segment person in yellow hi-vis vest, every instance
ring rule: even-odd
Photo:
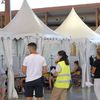
[[[67,56],[65,51],[62,50],[58,52],[58,55],[56,61],[57,65],[56,66],[56,70],[52,70],[51,72],[55,75],[57,76],[56,80],[54,84],[54,87],[51,94],[50,100],[66,100],[67,98],[67,89],[69,88],[70,84],[71,76],[69,63],[68,58],[68,56]]]

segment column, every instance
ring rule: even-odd
[[[46,11],[45,16],[44,20],[45,18],[45,23],[47,26],[48,22],[48,13]]]
[[[99,8],[97,8],[96,11],[96,29],[99,25]]]
[[[10,5],[10,0],[5,0],[5,25],[6,25],[10,22],[11,18],[11,14]]]

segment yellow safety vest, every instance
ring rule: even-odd
[[[65,62],[64,61],[60,61],[58,64],[61,68],[61,72],[59,72],[55,82],[54,87],[59,88],[69,88],[70,84],[71,77],[70,70],[70,66],[65,64]]]

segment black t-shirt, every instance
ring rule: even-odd
[[[94,62],[93,66],[96,67],[96,72],[95,70],[94,78],[100,78],[100,59],[96,59]]]
[[[92,56],[90,58],[90,65],[93,66],[94,60]]]

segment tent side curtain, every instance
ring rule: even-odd
[[[12,68],[13,64],[13,60],[12,49],[12,40],[9,38],[2,38],[4,51],[5,60],[7,69],[8,69],[8,99],[17,98],[18,98],[18,96],[14,86],[14,74]]]
[[[81,65],[82,71],[82,87],[85,87],[86,78],[85,74],[86,76],[86,48],[85,44],[86,46],[86,41],[84,40],[80,41],[82,42],[77,42],[77,46],[79,53],[80,67]]]
[[[96,49],[94,44],[93,46],[93,43],[90,43],[92,42],[86,39],[82,39],[84,40],[79,41],[81,40],[77,40],[76,45],[78,49],[80,64],[80,65],[82,69],[82,87],[88,86],[89,87],[92,85],[90,81],[90,69],[89,58],[91,54],[95,54],[95,52],[94,51],[90,52],[91,51],[91,47],[92,49],[94,45],[94,49]]]

